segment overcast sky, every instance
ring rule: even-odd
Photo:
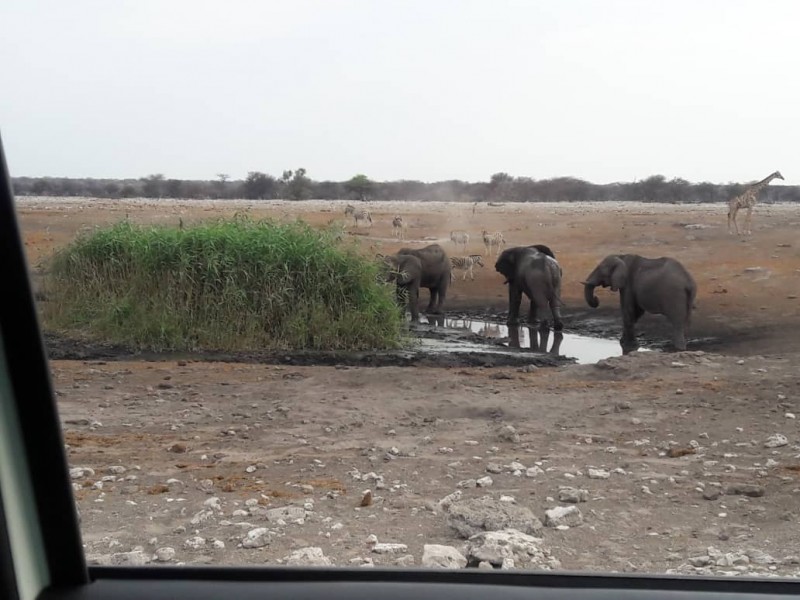
[[[596,182],[629,181],[657,174],[697,181],[750,181],[781,169],[788,184],[800,184],[800,3],[792,0],[548,1],[343,0],[227,1],[173,0],[3,0],[0,4],[0,128],[13,176],[136,177],[163,172],[167,177],[209,179],[222,172],[240,179],[253,169],[273,174],[303,166],[314,180],[343,180],[361,172],[374,179],[486,180],[497,171],[539,179],[568,175]]]

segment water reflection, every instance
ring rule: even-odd
[[[602,359],[623,354],[617,339],[607,339],[554,331],[548,327],[532,328],[525,326],[511,328],[499,323],[474,319],[449,318],[442,315],[428,315],[427,323],[448,329],[472,332],[491,340],[499,341],[510,348],[526,351],[546,353],[553,355],[562,355],[576,358],[578,363],[591,364]],[[463,347],[470,345],[462,342]],[[421,320],[425,322],[424,315]]]
[[[514,327],[508,330],[509,338],[508,347],[524,349],[526,348],[521,342],[521,335],[523,329],[527,329],[529,343],[526,347],[535,352],[548,353],[556,356],[560,355],[560,350],[564,335],[562,331],[557,331],[553,332],[553,343],[548,352],[548,346],[551,330],[549,326],[543,324],[539,328],[525,327]],[[522,336],[523,342],[525,336]]]

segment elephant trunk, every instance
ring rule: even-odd
[[[588,305],[593,308],[597,308],[599,305],[599,301],[597,297],[594,293],[595,288],[596,284],[585,282],[584,285],[584,289],[585,299]]]

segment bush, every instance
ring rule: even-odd
[[[125,222],[79,236],[72,244],[53,257],[45,284],[51,301],[46,303],[43,318],[46,327],[152,350],[237,350],[284,349],[345,350],[391,348],[401,344],[404,321],[390,286],[379,283],[378,265],[358,255],[353,248],[337,245],[334,231],[317,231],[302,223],[282,224],[238,218],[179,229],[163,227],[144,227]]]

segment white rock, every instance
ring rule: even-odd
[[[201,510],[193,515],[189,522],[193,525],[197,525],[205,522],[212,518],[214,514],[212,510]]]
[[[566,486],[559,488],[558,500],[561,502],[576,504],[582,502],[586,502],[588,499],[588,491],[589,490]]]
[[[224,541],[220,540],[214,540],[212,543],[212,547],[215,549],[224,549],[225,545]]]
[[[328,566],[332,565],[332,561],[328,558],[324,556],[322,549],[318,547],[305,547],[294,551],[288,556],[284,558],[288,566]]]
[[[796,415],[795,414],[790,412],[786,412],[784,416],[789,419],[796,419]]]
[[[270,509],[265,512],[265,516],[268,521],[275,522],[282,520],[283,521],[294,521],[298,519],[303,519],[305,516],[305,508],[298,506],[287,506],[283,507]]]
[[[176,555],[176,550],[171,547],[161,547],[156,550],[153,556],[153,559],[158,562],[168,562],[174,559]]]
[[[95,471],[88,467],[75,467],[69,469],[69,474],[72,479],[81,479],[85,477],[91,477],[95,475]]]
[[[533,478],[538,476],[544,474],[544,472],[541,468],[537,466],[535,466],[528,468],[525,473],[526,477]]]
[[[184,541],[183,547],[187,549],[197,550],[201,548],[205,547],[206,543],[205,539],[199,536],[194,536]]]
[[[221,511],[221,500],[217,497],[213,497],[206,499],[203,503],[204,506],[211,508],[218,511]]]
[[[372,545],[371,552],[378,554],[390,554],[403,553],[407,552],[407,545],[400,543],[376,543]]]
[[[141,550],[138,549],[128,552],[115,553],[111,555],[110,564],[117,566],[141,566],[149,563],[151,559]]]
[[[549,551],[542,546],[542,539],[531,536],[514,529],[499,530],[480,533],[469,538],[467,546],[467,554],[468,564],[490,563],[494,568],[508,568],[512,565],[517,568],[524,569],[552,570],[561,568],[560,562],[551,555]]]
[[[604,469],[600,469],[588,468],[588,477],[592,479],[608,479],[610,476],[610,472]]]
[[[423,567],[435,568],[456,569],[464,568],[467,563],[467,559],[455,548],[451,546],[430,544],[425,544],[423,548],[423,554],[421,562]]]
[[[262,527],[249,530],[241,545],[245,548],[257,548],[262,547],[268,544],[270,540],[270,535],[268,529],[263,527]]]
[[[777,433],[770,436],[764,444],[764,447],[769,448],[775,448],[785,446],[788,444],[788,439],[783,434]]]
[[[452,493],[446,496],[437,502],[441,510],[446,510],[454,503],[462,499],[463,494],[460,490]]]
[[[476,480],[476,483],[478,487],[488,487],[492,486],[493,482],[492,478],[490,476],[486,476]]]
[[[570,506],[559,506],[545,511],[545,525],[552,527],[556,527],[560,525],[566,525],[572,527],[582,524],[582,515],[577,506],[572,505]]]
[[[107,472],[110,474],[117,475],[122,474],[126,472],[126,468],[124,466],[120,466],[116,465],[118,466],[112,466],[108,467]]]

